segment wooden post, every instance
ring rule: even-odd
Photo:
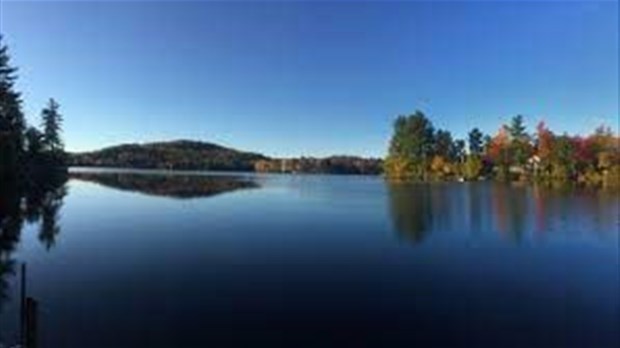
[[[26,333],[25,348],[36,348],[37,344],[37,325],[38,319],[37,317],[38,305],[37,301],[30,297],[26,298]]]
[[[21,266],[21,275],[20,298],[20,341],[25,344],[26,336],[26,263],[24,262]]]

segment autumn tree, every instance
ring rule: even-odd
[[[496,135],[489,141],[487,150],[486,150],[488,158],[498,170],[498,175],[503,179],[507,178],[510,164],[509,147],[510,144],[508,134],[506,127],[501,127]]]
[[[536,154],[539,158],[542,163],[543,163],[549,160],[552,154],[553,150],[554,136],[552,132],[548,129],[544,121],[538,122],[537,128],[536,143]]]
[[[595,130],[593,135],[589,137],[592,143],[592,147],[595,149],[597,158],[596,163],[597,167],[604,170],[609,168],[615,164],[620,166],[620,138],[615,137],[613,133],[609,127],[601,126]]]
[[[483,171],[484,165],[480,157],[476,155],[468,155],[463,165],[463,175],[466,180],[475,180],[479,178]]]
[[[449,174],[450,174],[451,170],[450,162],[452,161],[452,151],[453,142],[451,133],[446,130],[440,129],[435,132],[433,142],[434,146],[433,155],[431,160],[430,167],[434,177],[439,178],[443,178]]]

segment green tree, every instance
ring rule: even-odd
[[[474,155],[478,155],[478,156],[482,154],[483,146],[483,135],[481,131],[477,128],[473,128],[468,134],[469,150],[470,154]]]
[[[567,134],[559,137],[557,137],[554,148],[554,152],[552,155],[552,177],[559,182],[564,182],[569,180],[574,176],[575,172],[576,159],[575,158],[575,150],[574,145],[571,139]]]
[[[434,141],[435,145],[435,155],[440,156],[447,160],[453,160],[454,158],[452,157],[453,153],[452,151],[453,147],[453,139],[450,131],[440,129],[436,132]]]
[[[385,167],[386,176],[397,179],[405,179],[423,180],[427,178],[427,169],[430,163],[434,149],[434,128],[430,120],[420,111],[416,111],[413,115],[405,116],[399,116],[394,123],[394,133],[390,142],[390,146],[388,156]]]
[[[519,166],[524,166],[532,153],[533,149],[530,143],[530,138],[526,131],[526,127],[524,123],[522,114],[513,117],[511,123],[507,128],[508,133],[510,137],[510,144],[509,149],[511,164]]]
[[[20,94],[14,88],[17,69],[10,65],[10,59],[7,46],[2,44],[2,38],[0,35],[0,179],[5,180],[11,178],[15,178],[20,170],[20,163],[23,153],[25,122],[24,116],[21,107],[21,101]]]
[[[521,115],[517,115],[512,118],[510,126],[506,127],[509,134],[512,139],[521,139],[527,136],[526,132],[526,127],[524,123],[523,116]]]

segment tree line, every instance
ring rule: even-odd
[[[355,157],[356,156],[331,156],[324,158],[318,158],[308,157],[281,159],[265,159],[256,161],[254,165],[254,170],[258,172],[297,173],[308,173],[347,174],[370,175],[376,175],[382,173],[382,161],[379,159]]]
[[[11,66],[7,46],[2,43],[2,38],[0,35],[0,179],[2,183],[20,181],[24,179],[35,180],[43,178],[52,171],[65,169],[65,157],[63,140],[61,136],[63,118],[59,111],[59,104],[51,98],[41,112],[40,128],[27,124],[22,107],[21,95],[15,87],[17,69]]]
[[[468,134],[467,141],[460,139],[454,139],[450,131],[435,128],[429,118],[420,110],[411,115],[397,117],[384,166],[385,175],[388,179],[398,181],[429,181],[497,179],[503,181],[531,181],[554,185],[576,184],[600,187],[620,187],[620,138],[608,127],[601,126],[588,136],[573,136],[566,134],[559,135],[550,130],[543,121],[538,124],[534,133],[528,133],[522,115],[513,116],[509,124],[502,125],[494,136],[486,135],[477,128],[473,128]]]

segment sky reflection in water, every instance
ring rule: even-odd
[[[90,173],[71,180],[52,206],[56,216],[43,224],[38,219],[25,219],[20,237],[9,241],[3,227],[3,260],[28,261],[30,292],[41,302],[40,335],[44,346],[245,346],[249,344],[343,346],[366,344],[372,346],[451,345],[524,346],[617,346],[617,328],[620,321],[618,258],[619,195],[588,192],[562,192],[487,183],[411,185],[386,183],[374,177],[305,176],[232,174],[176,176],[139,173],[97,175]],[[2,274],[6,295],[0,316],[0,341],[11,342],[16,338],[17,283],[10,271]],[[53,244],[40,236],[43,230],[55,231]]]

